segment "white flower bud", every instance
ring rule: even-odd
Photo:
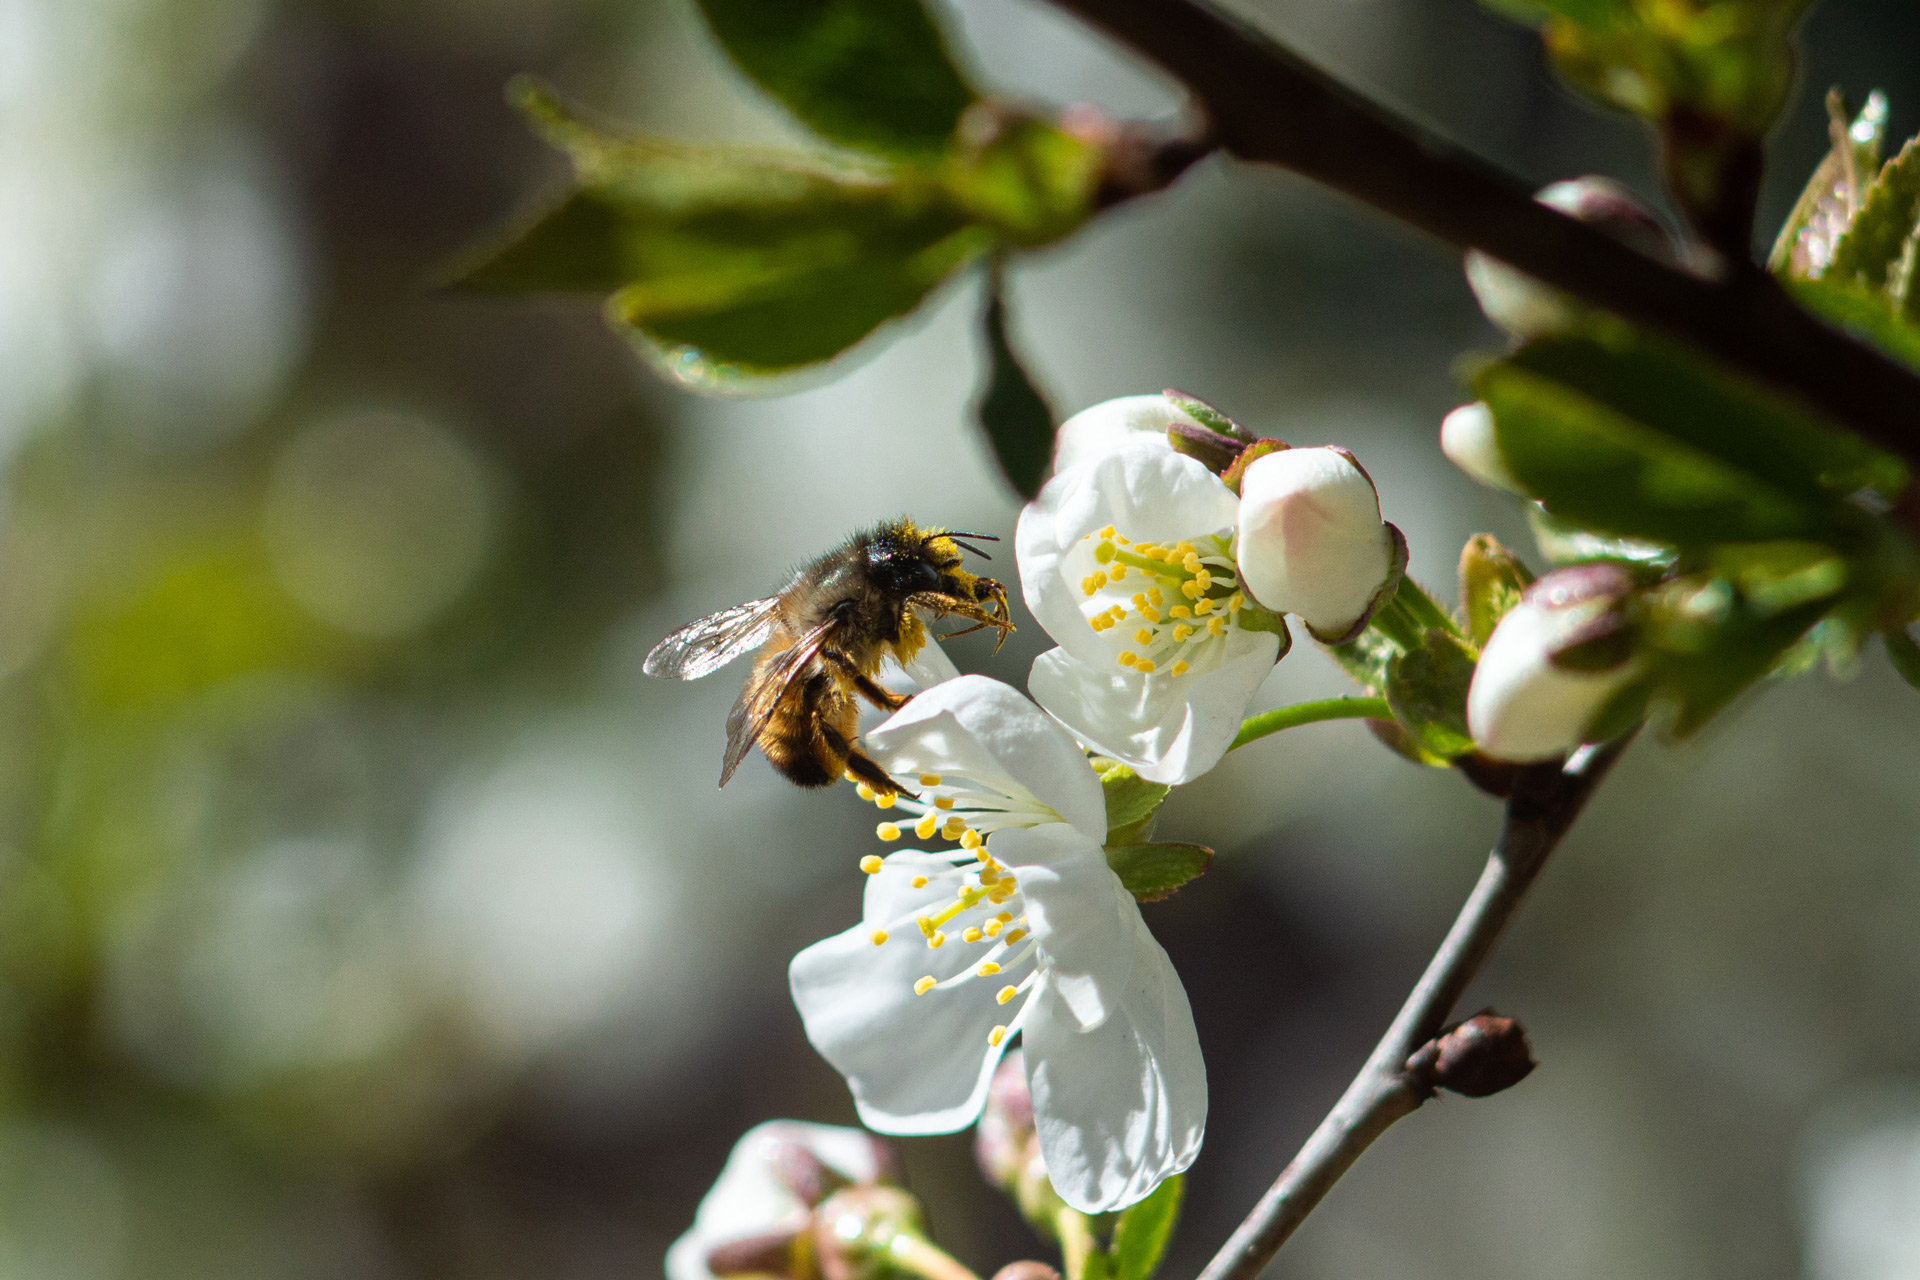
[[[1365,623],[1382,593],[1391,588],[1404,561],[1398,530],[1381,521],[1377,493],[1368,475],[1345,449],[1334,447],[1284,449],[1257,458],[1245,469],[1238,516],[1237,559],[1243,585],[1256,602],[1272,612],[1296,614],[1317,638],[1330,643],[1346,639]]]
[[[1514,337],[1524,339],[1567,330],[1577,324],[1582,308],[1565,294],[1479,251],[1469,251],[1464,265],[1468,282],[1487,317]],[[1654,213],[1625,187],[1604,177],[1588,177],[1554,183],[1544,188],[1534,197],[1541,203],[1595,227],[1610,236],[1650,256],[1669,261],[1673,260],[1673,244]]]
[[[1527,495],[1507,466],[1498,444],[1495,423],[1489,406],[1482,401],[1458,407],[1446,416],[1441,426],[1440,441],[1442,452],[1459,469],[1484,485],[1522,496]]]
[[[1556,571],[1530,586],[1519,602],[1500,619],[1482,652],[1467,695],[1468,727],[1481,752],[1493,758],[1517,762],[1543,761],[1565,755],[1588,740],[1599,714],[1613,698],[1642,675],[1644,664],[1634,654],[1617,605],[1633,584],[1625,571],[1614,565],[1591,565]]]

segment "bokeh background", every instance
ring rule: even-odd
[[[502,103],[506,77],[535,70],[606,113],[674,138],[792,141],[796,135],[717,55],[685,0],[0,0],[0,1275],[28,1280],[586,1280],[652,1276],[740,1130],[770,1116],[851,1121],[844,1086],[808,1049],[784,991],[787,957],[854,919],[872,815],[849,794],[800,795],[754,760],[724,794],[712,789],[736,674],[669,688],[641,676],[640,657],[672,624],[775,587],[786,569],[864,522],[900,512],[1009,535],[1016,511],[967,415],[979,361],[975,280],[811,386],[766,401],[699,401],[657,383],[584,302],[482,301],[434,292],[439,267],[564,178]],[[1472,997],[1525,1018],[1545,1065],[1521,1087],[1490,1102],[1442,1101],[1393,1131],[1331,1197],[1273,1272],[1290,1280],[1912,1279],[1920,1265],[1920,701],[1873,654],[1850,681],[1821,676],[1761,691],[1694,745],[1637,747],[1565,849]],[[1460,352],[1494,345],[1450,254],[1295,178],[1213,162],[1014,272],[1017,337],[1059,409],[1176,384],[1271,434],[1356,448],[1413,545],[1413,572],[1447,595],[1461,539],[1481,528],[1526,543],[1516,511],[1446,469],[1434,443]],[[1162,830],[1221,849],[1214,871],[1147,915],[1186,978],[1212,1075],[1212,1125],[1168,1275],[1191,1274],[1340,1091],[1475,877],[1498,810],[1452,775],[1410,767],[1345,723],[1266,740],[1174,798]],[[1434,121],[1536,183],[1598,170],[1656,194],[1639,130],[1578,105],[1544,73],[1534,38],[1458,0],[1264,0],[1245,11],[1354,81]],[[1910,0],[1826,0],[1805,26],[1803,85],[1777,138],[1763,224],[1775,224],[1824,146],[1821,91],[1887,89],[1897,137],[1920,128],[1920,14]],[[974,68],[1008,93],[1154,118],[1178,109],[1169,87],[1030,0],[953,0],[942,9]],[[904,1143],[907,1167],[948,1247],[985,1270],[1038,1247],[972,1172],[965,1136]],[[1274,674],[1270,703],[1339,690],[1332,667],[1303,644]],[[960,665],[1019,682],[1041,639],[1029,626],[996,657],[977,639],[954,646]]]

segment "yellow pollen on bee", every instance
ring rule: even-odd
[[[1197,553],[1189,552],[1182,561],[1182,567],[1187,573],[1196,574],[1202,572],[1202,563]]]
[[[1001,965],[991,961],[981,962],[977,970],[979,976],[993,976],[1001,972]]]
[[[1134,669],[1144,675],[1151,674],[1156,670],[1156,665],[1152,660],[1142,659],[1136,663]]]
[[[969,943],[975,943],[980,941],[983,935],[982,930],[977,927],[968,927],[962,934],[962,941]]]
[[[902,835],[902,830],[899,824],[892,822],[883,822],[876,825],[875,834],[881,841],[892,841],[900,839]]]
[[[929,878],[923,875],[914,877],[910,882],[911,887],[918,889],[926,887],[929,882]]]
[[[957,815],[953,815],[948,817],[941,830],[942,836],[949,840],[956,840],[968,829],[964,820]]]
[[[876,793],[870,785],[863,781],[856,786],[856,793],[861,800],[870,802],[876,800]]]
[[[877,807],[883,810],[893,807],[898,799],[897,793],[887,793],[875,796],[874,803]]]
[[[1208,630],[1210,635],[1216,637],[1223,636],[1226,631],[1226,623],[1224,618],[1216,615],[1208,619]]]
[[[923,840],[932,838],[937,827],[937,818],[934,812],[930,811],[916,822],[913,829],[917,837]]]
[[[916,981],[913,987],[915,995],[923,995],[937,985],[937,979],[931,975],[926,975]]]
[[[937,930],[927,938],[927,945],[929,949],[939,949],[947,939],[944,931]]]
[[[942,776],[936,773],[921,773],[918,777],[919,784],[924,787],[932,787],[941,785],[943,780]]]
[[[876,855],[869,854],[861,858],[859,865],[861,870],[870,876],[876,874],[884,867],[883,859]]]
[[[1124,668],[1132,668],[1138,660],[1138,656],[1130,651],[1123,651],[1117,658],[1117,664]]]
[[[988,1039],[991,1047],[998,1047],[1006,1037],[1008,1029],[1005,1025],[997,1025],[990,1031]]]
[[[997,937],[1004,927],[1003,923],[997,919],[989,921],[984,927],[984,933],[986,937],[991,938]]]
[[[1216,602],[1210,597],[1201,596],[1196,599],[1194,607],[1195,615],[1205,615],[1210,613],[1214,610]]]
[[[885,929],[877,929],[872,932],[870,939],[873,946],[880,946],[886,943],[889,939],[890,935]]]
[[[1133,637],[1136,642],[1144,646],[1153,644],[1153,633],[1147,628],[1143,627],[1136,630]]]
[[[1183,660],[1175,661],[1168,673],[1176,677],[1185,675],[1189,669],[1188,663]]]
[[[983,841],[978,831],[970,828],[962,833],[960,841],[962,848],[971,851],[979,848]]]
[[[1191,618],[1193,615],[1192,610],[1189,606],[1183,605],[1175,605],[1169,611],[1169,616],[1176,618]]]
[[[1003,1005],[1009,1002],[1018,992],[1018,988],[1013,985],[1007,985],[1000,989],[996,994],[995,998],[997,1003]]]
[[[935,809],[944,810],[949,810],[954,807],[956,802],[954,797],[948,796],[935,797],[934,802]]]

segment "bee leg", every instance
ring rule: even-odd
[[[852,749],[848,752],[846,770],[848,775],[858,781],[866,784],[879,794],[899,794],[902,790],[879,765],[857,749]]]
[[[823,654],[847,676],[857,691],[875,706],[884,711],[897,711],[906,705],[911,695],[894,693],[859,671],[858,667],[844,654],[823,650]]]

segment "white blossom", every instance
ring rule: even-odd
[[[1460,470],[1483,485],[1520,496],[1527,496],[1523,488],[1511,472],[1500,449],[1495,421],[1490,407],[1485,402],[1474,402],[1455,409],[1443,419],[1440,436],[1441,452]]]
[[[1178,977],[1104,856],[1105,812],[1102,788],[1083,751],[1064,730],[1008,685],[965,675],[929,690],[865,738],[866,748],[913,797],[873,797],[883,808],[904,810],[902,821],[881,823],[882,839],[944,837],[960,846],[943,852],[908,850],[862,860],[868,879],[860,924],[801,951],[789,969],[793,994],[812,1044],[847,1078],[863,1122],[880,1133],[919,1134],[955,1131],[979,1117],[995,1065],[1016,1034],[1023,1040],[1038,1131],[1050,1178],[1064,1202],[1086,1212],[1106,1212],[1137,1200],[1193,1161],[1203,1136],[1206,1110],[1205,1075],[1189,1007]]]
[[[1377,493],[1369,476],[1348,451],[1335,447],[1285,449],[1254,458],[1242,477],[1237,526],[1237,560],[1245,587],[1255,601],[1273,612],[1298,615],[1317,639],[1333,644],[1349,639],[1364,625],[1383,595],[1397,583],[1405,549],[1395,529],[1381,520]]]
[[[1275,616],[1247,607],[1234,556],[1239,500],[1208,467],[1145,432],[1105,437],[1105,453],[1084,440],[1072,450],[1077,463],[1055,475],[1021,514],[1015,547],[1026,604],[1059,647],[1037,657],[1028,682],[1033,697],[1086,743],[1152,781],[1181,784],[1209,770],[1230,746],[1253,694],[1283,652],[1284,628]]]
[[[1118,397],[1086,408],[1061,424],[1055,436],[1054,470],[1056,475],[1135,443],[1146,443],[1171,450],[1167,432],[1174,424],[1200,425],[1193,417],[1163,394]]]

